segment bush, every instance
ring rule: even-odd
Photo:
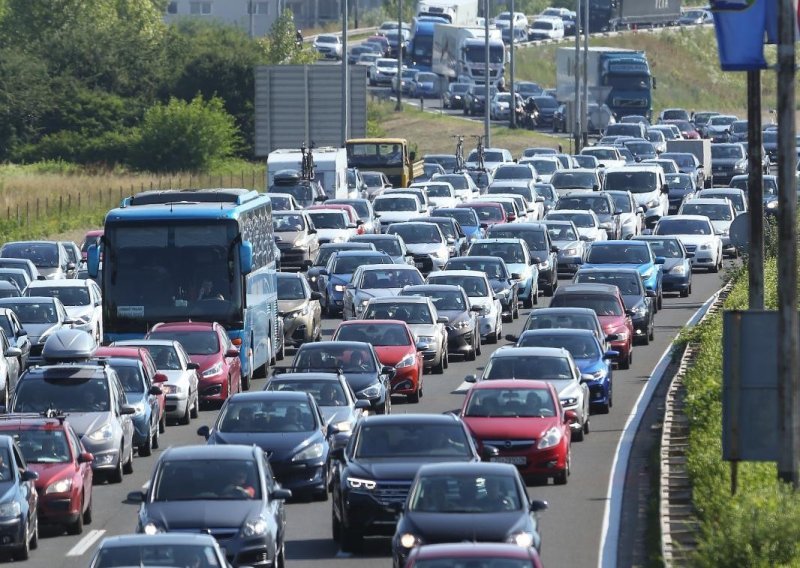
[[[61,131],[44,136],[38,143],[25,145],[16,152],[14,159],[26,163],[41,161],[65,161],[79,164],[92,165],[112,166],[127,163],[131,155],[131,150],[137,143],[137,133],[134,129],[121,132],[113,131],[101,133],[95,136],[85,132]]]
[[[133,161],[139,168],[160,172],[173,172],[183,170],[208,170],[217,162],[231,157],[236,151],[239,141],[239,134],[233,118],[224,109],[222,100],[214,97],[207,101],[198,96],[188,103],[174,98],[164,105],[159,104],[149,109],[145,114],[140,130]]]

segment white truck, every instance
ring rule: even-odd
[[[444,17],[451,25],[460,25],[469,26],[476,25],[478,14],[478,4],[479,0],[419,0],[417,11],[417,16],[431,16]]]
[[[711,139],[701,139],[699,140],[667,140],[667,152],[677,152],[694,154],[702,166],[704,175],[704,183],[706,188],[712,187],[713,176],[712,172]]]
[[[443,24],[437,24],[434,29],[432,61],[432,71],[449,81],[456,80],[463,80],[485,85],[485,29],[477,26],[459,26]],[[489,30],[489,75],[491,83],[499,87],[504,81],[504,66],[506,58],[506,48],[501,37],[501,30],[493,28]]]
[[[315,165],[315,177],[321,184],[329,197],[339,199],[358,196],[349,194],[347,179],[347,156],[345,148],[321,147],[313,149],[312,154]],[[282,170],[301,170],[301,163],[302,155],[300,149],[278,149],[269,154],[267,160],[267,189],[273,184],[274,175]]]

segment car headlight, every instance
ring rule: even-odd
[[[159,526],[152,522],[148,522],[148,523],[144,525],[143,530],[144,534],[150,535],[154,535],[163,531]]]
[[[741,172],[745,171],[746,167],[747,167],[747,163],[743,161],[742,161],[735,163],[734,169],[737,171]]]
[[[292,462],[300,461],[315,460],[320,458],[323,454],[323,445],[320,443],[314,443],[298,453],[292,458]]]
[[[365,308],[369,302],[369,300],[367,299],[364,299],[360,300],[360,306],[363,308]]]
[[[628,338],[628,331],[626,330],[622,330],[614,332],[618,337],[618,341],[626,341]]]
[[[671,274],[680,275],[685,275],[686,273],[686,269],[684,265],[681,264],[674,266],[670,271]]]
[[[67,478],[52,483],[48,485],[45,491],[46,494],[57,493],[64,493],[70,491],[72,486],[72,482],[71,478]]]
[[[533,537],[531,533],[525,532],[518,532],[509,536],[507,542],[523,547],[529,547],[533,546]]]
[[[207,370],[203,371],[202,376],[207,378],[208,377],[212,377],[217,375],[222,372],[222,362],[218,362]]]
[[[709,250],[711,249],[711,245],[709,244],[701,244],[699,247],[700,250]]]
[[[538,264],[537,266],[539,270],[545,270],[549,268],[550,266],[550,259],[549,256],[546,260]]]
[[[38,340],[38,344],[44,344],[48,338],[52,335],[53,331],[50,331],[40,336]]]
[[[652,277],[654,272],[652,268],[650,269],[649,269],[642,274],[642,278],[643,280],[647,280],[651,278]]]
[[[377,485],[375,481],[361,478],[353,477],[347,477],[347,483],[350,488],[358,490],[360,489],[371,490],[375,489],[376,485]]]
[[[769,209],[774,209],[778,207],[778,202],[776,201],[771,201],[767,203],[766,206]]]
[[[647,314],[647,309],[643,304],[639,304],[633,308],[633,311],[635,315],[643,317]]]
[[[374,398],[379,396],[381,392],[381,384],[377,382],[369,386],[359,392],[363,396],[369,398]]]
[[[75,323],[82,325],[88,324],[91,318],[89,316],[83,315],[84,316],[79,316],[75,318],[74,319]]]
[[[560,429],[556,427],[551,427],[542,437],[537,445],[538,449],[543,449],[550,448],[556,446],[560,442],[562,438],[562,434]]]
[[[310,282],[312,283],[316,282],[318,277],[315,275],[313,275],[309,277]]]
[[[471,324],[470,320],[464,319],[453,324],[452,327],[453,329],[458,330],[465,329],[469,328]]]
[[[334,291],[339,292],[344,292],[344,291],[346,287],[345,285],[337,284],[333,286],[334,290]]]
[[[334,428],[340,432],[340,433],[349,432],[352,430],[352,425],[350,421],[341,421],[339,422],[334,424]]]
[[[577,248],[570,248],[562,251],[563,255],[566,256],[576,256],[578,253]]]
[[[7,503],[0,504],[0,517],[4,518],[17,517],[21,514],[21,505],[17,502],[11,502]]]
[[[181,392],[181,389],[177,385],[163,384],[160,387],[163,393],[166,394],[177,394]]]
[[[610,230],[614,228],[614,226],[612,222],[602,222],[599,227],[605,230]]]
[[[408,367],[414,365],[416,361],[416,358],[414,354],[409,354],[399,361],[395,366],[396,370],[397,369]]]
[[[265,535],[268,527],[267,522],[264,518],[257,518],[246,521],[242,527],[242,535],[245,537],[253,537]]]
[[[562,398],[561,401],[562,407],[566,408],[569,407],[576,406],[578,401],[577,397],[565,397],[567,398]]]
[[[729,232],[729,229],[725,228],[723,229],[715,230],[715,234],[722,236],[728,236]]]
[[[400,536],[399,543],[403,548],[410,549],[418,545],[421,541],[414,534],[410,533],[405,533]]]
[[[606,373],[607,372],[603,370],[599,370],[592,373],[589,373],[593,380],[598,380],[604,377]]]
[[[447,248],[446,247],[442,247],[431,253],[431,256],[441,260],[447,260],[449,257],[449,253]]]
[[[112,439],[113,435],[113,428],[111,424],[107,423],[100,428],[94,431],[88,435],[89,439],[95,442],[100,442]]]

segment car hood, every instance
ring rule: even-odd
[[[252,446],[256,445],[266,452],[271,452],[270,459],[282,460],[293,454],[319,431],[313,430],[304,432],[280,433],[256,433],[224,432],[214,431],[208,441],[208,445],[226,445],[231,444]]]
[[[528,513],[524,510],[506,511],[494,513],[432,513],[415,511],[404,513],[402,520],[404,532],[408,531],[420,535],[426,540],[432,542],[450,542],[473,541],[478,533],[481,541],[496,542],[504,542],[510,533],[517,531],[528,525],[529,521]]]
[[[350,407],[344,406],[319,406],[320,410],[327,425],[328,424],[335,424],[344,421],[350,421],[352,414]]]
[[[179,370],[165,370],[159,369],[159,373],[164,374],[167,378],[167,384],[174,385],[182,385],[189,382],[189,371]]]
[[[714,228],[716,232],[725,231],[729,231],[732,221],[718,220],[711,220],[711,223]]]
[[[182,529],[240,528],[247,519],[258,517],[262,510],[262,501],[244,500],[198,500],[193,501],[153,502],[145,504],[147,518],[159,524],[167,531],[174,531]]]
[[[373,384],[378,380],[378,376],[376,372],[364,373],[356,373],[348,371],[344,372],[347,382],[356,393]],[[378,349],[376,347],[376,353],[378,353],[379,359],[382,363]]]
[[[626,294],[622,295],[623,303],[626,309],[631,309],[638,305],[639,303],[643,301],[643,296],[636,294]]]
[[[427,254],[431,254],[441,249],[445,246],[441,243],[421,243],[417,244],[407,244],[408,250],[413,254],[418,255]]]
[[[325,228],[318,228],[317,233],[318,239],[323,240],[328,240],[332,241],[338,238],[343,240],[347,240],[350,235],[350,230],[341,228],[337,229]]]
[[[388,366],[393,366],[406,356],[415,352],[410,346],[375,346],[374,348],[379,359],[382,364]]]
[[[619,328],[627,327],[626,316],[606,315],[597,315],[604,333],[608,334],[612,333]]]
[[[357,292],[357,296],[362,299],[378,298],[387,297],[397,296],[402,289],[403,288],[380,288],[376,289],[359,289]]]
[[[731,167],[738,163],[746,159],[744,158],[714,158],[712,161],[712,166],[716,167],[720,166]]]
[[[74,319],[83,318],[90,320],[93,314],[94,309],[93,306],[65,306],[65,309],[70,319]]]
[[[37,267],[38,269],[39,274],[46,277],[59,273],[60,269],[59,267]]]
[[[685,259],[681,258],[665,258],[665,261],[662,267],[662,272],[669,272],[673,268],[679,265],[683,265]]]
[[[580,248],[582,244],[582,241],[567,240],[565,241],[553,241],[553,243],[559,250],[559,254],[565,250],[572,248]]]
[[[730,125],[714,125],[706,124],[705,129],[709,132],[717,133],[721,133],[727,131],[730,127]]]
[[[451,326],[459,321],[469,319],[467,311],[461,310],[438,310],[438,314],[439,316],[448,318],[447,326]]]
[[[40,338],[46,334],[59,328],[60,324],[56,323],[47,323],[41,324],[27,323],[23,322],[22,327],[28,332],[28,336],[32,344],[38,343]]]
[[[190,354],[190,360],[195,363],[197,363],[199,367],[198,371],[202,376],[202,372],[206,370],[214,365],[221,360],[218,354],[214,354],[208,355]]]
[[[654,267],[649,263],[640,264],[624,263],[605,263],[595,264],[588,262],[583,264],[583,268],[589,269],[593,268],[612,271],[620,269],[628,269],[635,268],[638,272],[643,276]]]
[[[367,479],[401,481],[412,481],[422,465],[439,462],[464,462],[473,460],[456,456],[433,458],[429,456],[419,457],[387,458],[361,459],[348,463],[348,475],[363,476]]]
[[[447,208],[454,207],[458,200],[458,199],[450,197],[429,197],[429,201],[433,207],[442,208]],[[465,189],[461,191],[466,191]]]
[[[699,246],[703,244],[709,244],[713,242],[714,238],[712,235],[674,235],[685,245],[694,245]]]
[[[304,233],[300,231],[284,231],[280,232],[276,232],[276,240],[278,244],[286,244],[293,245],[298,239],[302,237]]]
[[[43,490],[54,481],[70,476],[75,470],[73,464],[69,462],[65,463],[34,463],[28,462],[28,469],[36,472],[39,476],[35,483],[37,490]]]
[[[414,335],[417,339],[422,336],[434,337],[437,332],[437,326],[433,324],[409,324],[409,327]]]
[[[110,412],[69,412],[69,421],[77,434],[82,437],[100,428],[110,420]]]
[[[295,300],[278,300],[278,310],[281,312],[287,313],[301,309],[306,302],[306,299],[299,299]]]
[[[580,227],[577,228],[579,235],[584,236],[595,239],[598,234],[599,228],[589,227],[584,228]]]
[[[473,417],[465,416],[463,420],[475,437],[480,440],[539,439],[551,428],[558,425],[558,417]]]
[[[341,285],[346,286],[350,283],[352,279],[353,273],[347,274],[333,274],[328,276],[330,283],[334,285]]]
[[[396,222],[402,222],[407,221],[421,217],[420,213],[416,211],[388,211],[379,213],[382,224],[387,225]]]

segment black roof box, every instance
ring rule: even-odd
[[[282,170],[275,173],[273,177],[273,181],[275,185],[288,184],[293,184],[298,182],[302,180],[302,176],[299,171],[290,169]]]
[[[130,197],[128,204],[132,206],[184,202],[211,203],[241,203],[252,190],[232,188],[224,188],[222,189],[193,189],[171,190],[156,190],[142,192]]]
[[[90,359],[94,356],[97,346],[93,337],[87,332],[75,329],[62,329],[53,333],[45,342],[42,352],[42,356],[48,364],[63,362],[85,361]]]

